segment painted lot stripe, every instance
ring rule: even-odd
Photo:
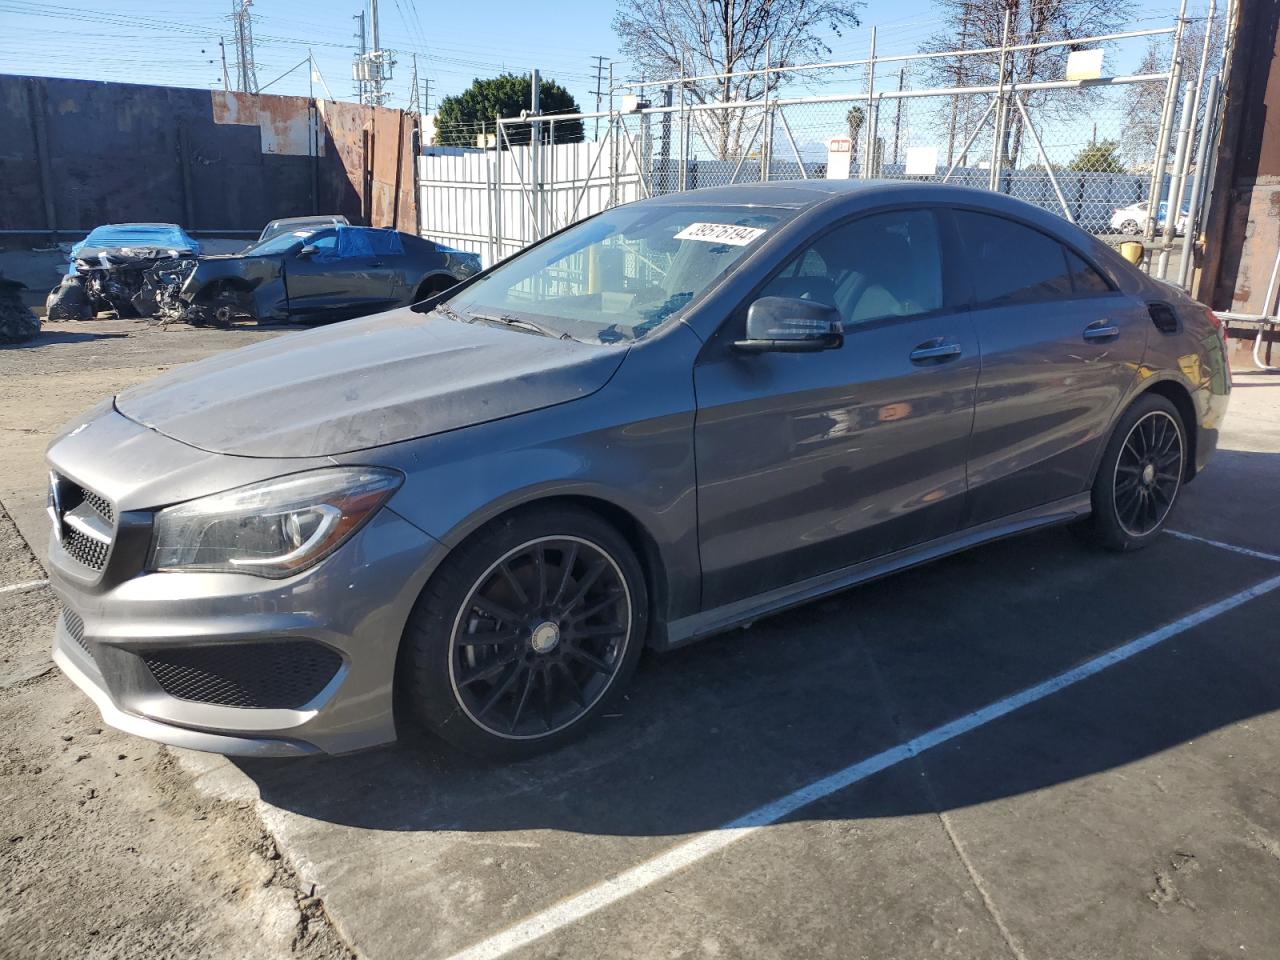
[[[1078,683],[1178,635],[1280,587],[1280,576],[1276,576],[1159,628],[1032,687],[1002,699],[845,768],[782,797],[712,831],[694,837],[641,864],[616,875],[455,954],[450,960],[493,960],[536,941],[629,896],[685,868],[810,805],[886,769]]]
[[[37,589],[48,585],[49,581],[46,579],[38,579],[5,586],[0,586],[0,594],[23,592]]]
[[[1197,542],[1251,557],[1280,563],[1280,555],[1266,553],[1248,548],[1183,532],[1171,530],[1165,530],[1168,534],[1182,540]]]

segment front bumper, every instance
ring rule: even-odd
[[[106,724],[171,745],[241,756],[283,756],[354,751],[396,739],[393,705],[396,656],[405,621],[426,578],[446,549],[389,509],[383,508],[373,520],[321,564],[288,580],[274,581],[240,574],[146,573],[90,590],[61,568],[58,545],[51,546],[50,584],[65,606],[54,634],[54,662],[96,703]],[[155,666],[195,654],[222,663],[230,652],[251,694],[273,690],[264,672],[274,671],[286,689],[294,680],[288,650],[322,650],[332,666],[303,701],[249,706],[236,678],[198,671],[176,677]],[[254,663],[257,651],[273,651],[270,662]]]

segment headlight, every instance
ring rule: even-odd
[[[366,522],[401,484],[403,477],[398,471],[369,467],[343,467],[321,469],[258,483],[163,509],[156,515],[148,568],[155,571],[211,571],[244,573],[273,578],[288,577],[324,559]]]

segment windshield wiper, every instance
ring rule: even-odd
[[[433,305],[432,310],[442,313],[449,319],[460,322],[469,322],[455,310],[448,305],[446,301]]]
[[[525,319],[508,316],[492,316],[477,314],[472,314],[473,321],[479,321],[516,328],[551,338],[563,340],[576,340],[569,333],[555,330]]]

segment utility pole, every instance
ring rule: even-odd
[[[358,14],[353,15],[353,19],[358,20],[358,27],[355,36],[358,41],[358,53],[353,60],[353,80],[355,84],[355,92],[359,103],[366,104],[366,83],[365,76],[367,51],[365,21],[365,13],[362,9]]]
[[[232,19],[234,27],[237,50],[237,86],[239,90],[251,93],[257,93],[258,87],[254,57],[254,43],[252,31],[252,16],[251,12],[252,0],[232,0]]]
[[[429,77],[424,76],[422,79],[422,113],[430,113],[430,84],[431,82]]]
[[[360,88],[361,102],[370,105],[384,105],[389,95],[385,87],[392,78],[395,61],[391,51],[382,49],[380,42],[380,25],[377,0],[369,0],[368,16],[370,47],[365,49],[364,13],[357,15],[360,22],[360,52],[353,64],[353,76]]]
[[[223,87],[224,91],[230,91],[230,84],[228,67],[227,62],[224,38],[220,37],[219,41],[222,69]]]
[[[595,112],[600,113],[602,101],[605,92],[602,88],[604,77],[604,67],[605,57],[597,55],[591,58],[594,60],[595,88],[592,92],[595,96]],[[599,117],[595,118],[593,139],[598,140]]]

